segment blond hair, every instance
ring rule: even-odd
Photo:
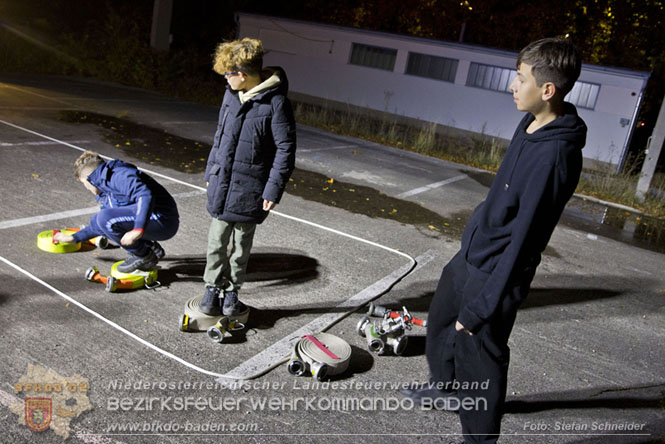
[[[98,166],[104,162],[101,156],[97,153],[93,151],[86,151],[77,158],[74,165],[74,172],[76,180],[80,180],[81,175],[84,170],[91,169],[93,172]]]
[[[219,74],[238,71],[248,75],[259,75],[262,69],[263,57],[263,46],[260,40],[248,38],[219,44],[216,49],[214,56],[213,70]]]

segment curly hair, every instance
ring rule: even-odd
[[[77,158],[74,165],[74,173],[76,180],[80,180],[81,174],[84,170],[91,168],[94,170],[105,161],[101,157],[97,152],[87,150]]]
[[[213,70],[219,74],[223,74],[229,72],[239,71],[249,75],[259,75],[262,69],[263,57],[263,46],[260,40],[248,38],[243,39],[219,44],[216,49],[214,56]]]

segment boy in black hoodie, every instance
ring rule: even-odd
[[[567,202],[576,188],[582,168],[582,150],[586,137],[586,127],[573,105],[564,101],[565,95],[571,90],[581,71],[581,60],[570,41],[559,39],[544,39],[531,43],[519,53],[517,61],[518,73],[511,86],[517,110],[528,112],[520,122],[486,198],[475,210],[463,233],[460,250],[444,268],[429,310],[426,351],[431,377],[430,383],[415,385],[401,393],[423,406],[434,406],[447,410],[459,410],[465,443],[495,443],[499,436],[502,410],[505,399],[509,358],[508,341],[519,305],[525,298],[544,250]]]

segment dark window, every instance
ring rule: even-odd
[[[353,43],[350,60],[350,64],[365,66],[391,71],[394,69],[397,51],[398,50],[355,43]]]
[[[577,81],[572,89],[566,96],[565,100],[579,107],[593,110],[595,107],[600,88],[600,85],[596,84]]]
[[[411,52],[409,54],[406,71],[407,74],[430,78],[450,82],[454,82],[458,64],[458,60],[447,58]]]
[[[466,85],[495,91],[511,93],[510,89],[510,85],[517,73],[516,69],[511,69],[497,66],[487,65],[476,63],[471,63],[467,79]]]

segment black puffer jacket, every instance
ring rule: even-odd
[[[295,165],[296,138],[295,121],[291,105],[287,97],[288,81],[282,68],[266,68],[264,78],[276,75],[282,80],[276,85],[261,92],[242,104],[238,92],[227,87],[219,114],[218,126],[206,167],[205,180],[208,184],[207,192],[208,200],[207,208],[212,217],[229,222],[262,223],[269,213],[262,209],[264,199],[278,204]]]

